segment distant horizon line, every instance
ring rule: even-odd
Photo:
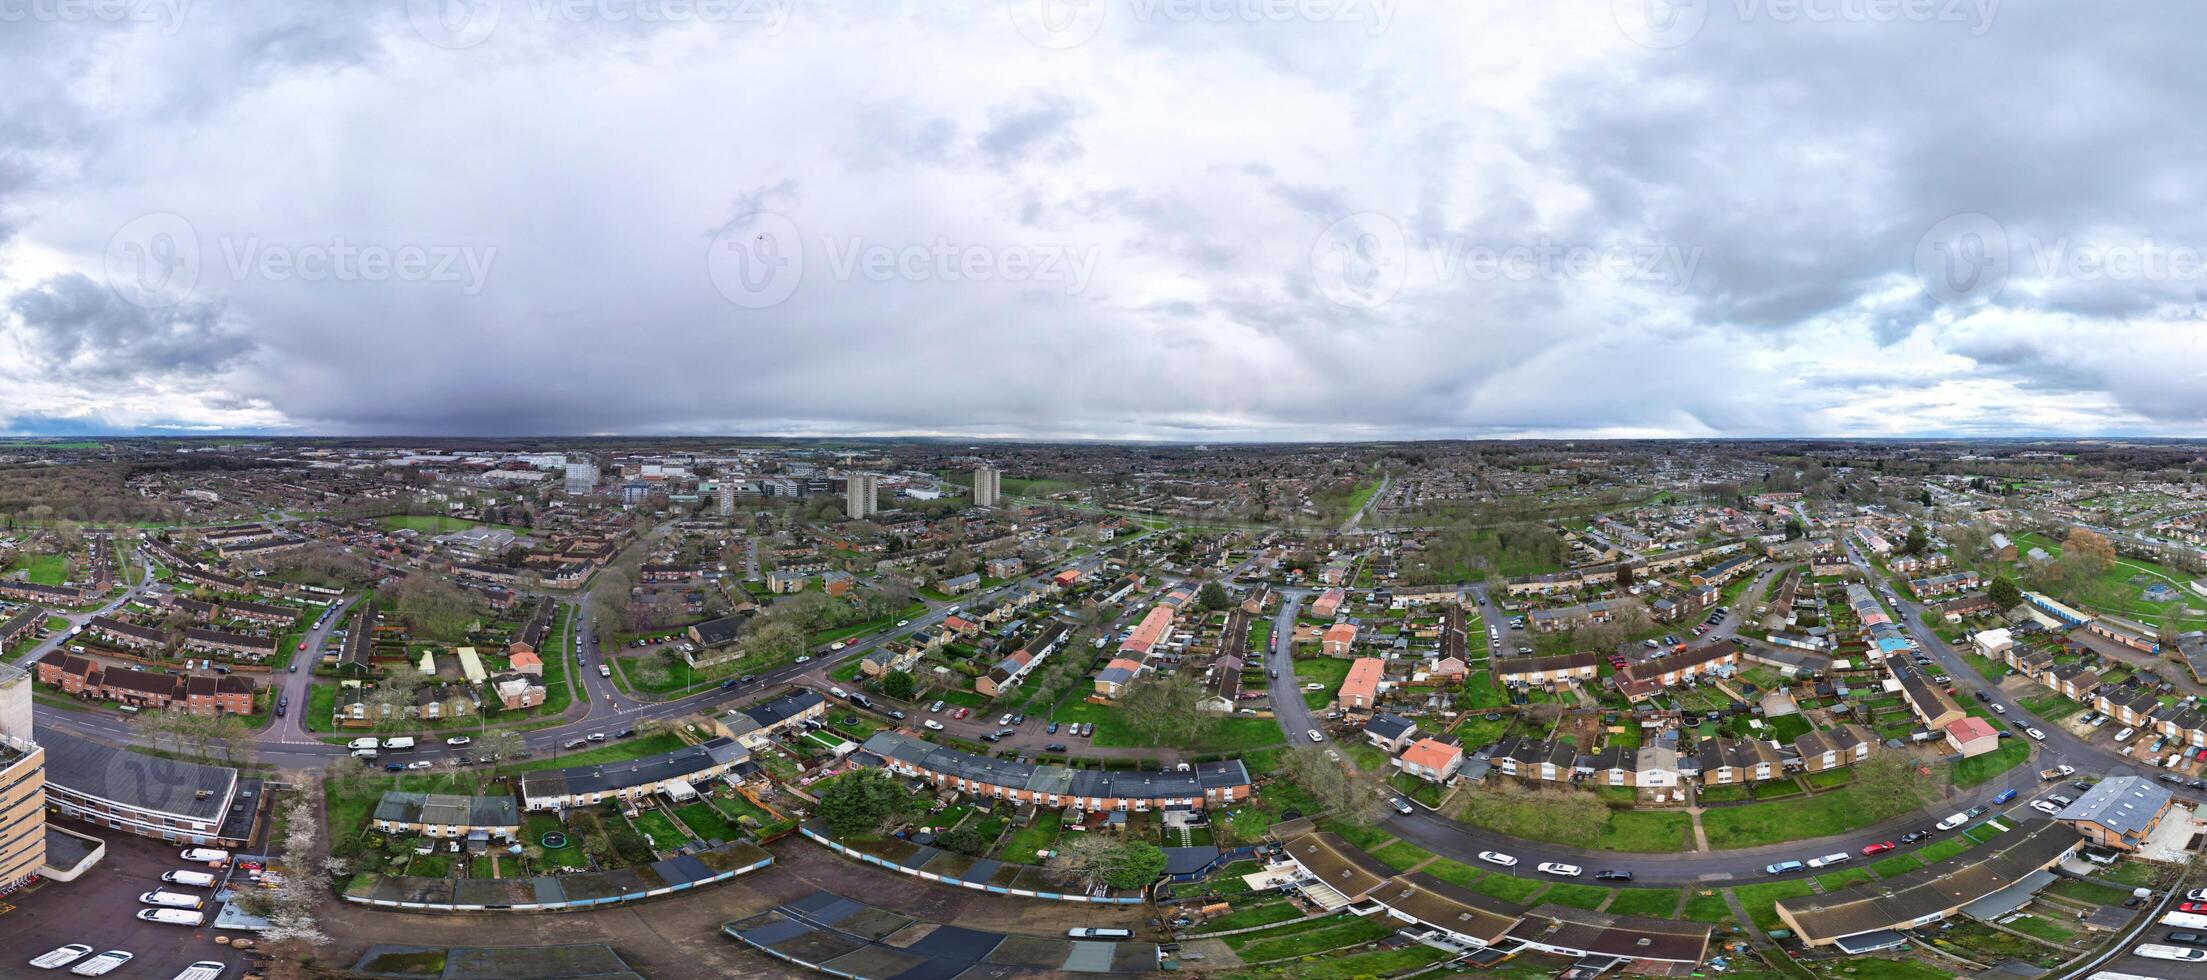
[[[1068,444],[1148,446],[1265,445],[1340,445],[1347,446],[1463,443],[1743,443],[1772,442],[1893,443],[2207,443],[2207,436],[2081,435],[2074,434],[1865,436],[1833,435],[1677,436],[1568,436],[1512,435],[1343,439],[1253,439],[1249,438],[1173,439],[997,436],[899,435],[649,434],[552,434],[506,435],[472,434],[442,435],[398,433],[352,435],[328,433],[278,434],[243,432],[139,433],[0,434],[0,448],[89,441],[258,441],[281,442],[336,441],[352,442],[433,441],[724,441],[926,443]]]

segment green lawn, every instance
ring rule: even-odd
[[[1405,841],[1398,841],[1372,852],[1372,856],[1400,870],[1407,870],[1433,857],[1432,853]]]
[[[1541,901],[1574,908],[1591,910],[1597,908],[1613,894],[1610,889],[1584,885],[1564,883],[1555,885],[1541,895]]]
[[[67,558],[62,554],[22,554],[9,569],[10,574],[16,571],[25,571],[30,582],[37,584],[57,586],[62,585],[66,578]]]
[[[2030,744],[2024,737],[2002,739],[1994,750],[1985,754],[1960,760],[1952,765],[1952,781],[1955,786],[1964,788],[1976,786],[1992,780],[2021,764],[2027,759],[2030,751]]]
[[[1394,931],[1394,927],[1351,916],[1347,916],[1307,923],[1297,923],[1277,929],[1226,937],[1225,941],[1245,963],[1254,963],[1304,956],[1328,950],[1366,943],[1385,937]]]
[[[1037,864],[1036,850],[1048,848],[1056,841],[1062,829],[1062,810],[1049,810],[1040,814],[1032,825],[1018,829],[1006,840],[1000,851],[1000,859],[1011,864]]]
[[[1635,889],[1629,888],[1618,891],[1615,898],[1605,911],[1617,914],[1669,919],[1678,905],[1679,891],[1675,889]]]
[[[1514,877],[1506,874],[1496,873],[1480,880],[1471,886],[1475,890],[1513,902],[1523,902],[1541,889],[1547,883],[1537,879]]]
[[[1889,878],[1922,867],[1923,863],[1915,853],[1893,855],[1873,863],[1870,868],[1883,878]]]
[[[1486,875],[1484,871],[1447,858],[1441,858],[1422,868],[1421,872],[1446,882],[1468,888]]]
[[[1333,833],[1353,845],[1368,852],[1374,849],[1379,843],[1390,839],[1390,835],[1385,831],[1375,827],[1358,823],[1353,823],[1343,817],[1330,817],[1317,822],[1318,829]]]
[[[1301,913],[1295,906],[1283,898],[1275,898],[1260,903],[1239,905],[1226,914],[1204,922],[1198,931],[1205,932],[1218,932],[1252,927],[1286,921],[1300,917]]]
[[[1717,923],[1733,921],[1734,917],[1721,891],[1714,891],[1709,895],[1690,894],[1678,917],[1684,920]]]
[[[1738,887],[1733,891],[1758,928],[1768,931],[1783,926],[1775,912],[1775,903],[1782,899],[1809,895],[1814,891],[1806,879],[1790,879]]]
[[[1839,834],[1877,823],[1893,814],[1863,804],[1851,786],[1809,797],[1740,806],[1709,808],[1701,817],[1711,847],[1721,849],[1757,846]]]

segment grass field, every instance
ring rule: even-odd
[[[2030,743],[2023,737],[2000,740],[1995,750],[1978,756],[1963,759],[1953,764],[1951,778],[1955,786],[1965,788],[1983,784],[1996,778],[2023,763],[2029,756]]]
[[[1284,736],[1276,720],[1264,718],[1232,717],[1217,719],[1203,730],[1190,747],[1209,753],[1233,753],[1284,743]],[[1119,712],[1108,706],[1075,700],[1060,706],[1052,715],[1052,720],[1064,723],[1085,722],[1095,725],[1094,745],[1105,747],[1158,747],[1158,742],[1133,730]]]
[[[1544,887],[1546,882],[1537,879],[1523,878],[1497,873],[1480,880],[1471,886],[1474,890],[1513,902],[1523,902]]]
[[[1674,889],[1628,889],[1619,890],[1606,911],[1622,915],[1632,915],[1670,919],[1678,905],[1679,891]]]
[[[1372,852],[1372,856],[1391,866],[1401,870],[1407,870],[1433,857],[1432,853],[1405,841],[1399,841]]]
[[[1541,901],[1568,907],[1593,910],[1609,899],[1612,893],[1610,889],[1576,884],[1557,884],[1541,895]]]
[[[1685,920],[1717,923],[1733,921],[1734,917],[1721,891],[1715,891],[1706,895],[1691,892],[1678,917]]]
[[[1756,846],[1839,834],[1870,825],[1892,815],[1864,805],[1850,786],[1811,797],[1741,806],[1709,808],[1701,819],[1711,847],[1720,849]]]
[[[9,572],[24,571],[30,583],[59,586],[66,580],[67,556],[58,554],[27,554],[19,556],[16,562],[10,567]]]
[[[1775,903],[1782,899],[1808,895],[1814,893],[1809,881],[1802,879],[1791,879],[1744,886],[1734,889],[1734,893],[1755,924],[1764,931],[1779,928],[1782,924],[1775,911]]]

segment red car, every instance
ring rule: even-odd
[[[1871,844],[1861,850],[1862,855],[1866,856],[1878,854],[1894,850],[1896,845],[1890,841]]]
[[[951,716],[955,719],[964,719],[970,714],[971,708],[961,707]]]
[[[2207,902],[2185,902],[2179,904],[2177,908],[2178,912],[2193,913],[2207,913]]]

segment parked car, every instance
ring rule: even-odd
[[[1594,878],[1601,881],[1633,881],[1633,872],[1627,870],[1609,869],[1596,872]]]
[[[1809,868],[1819,869],[1844,863],[1851,859],[1852,855],[1843,852],[1834,853],[1811,859],[1806,863]]]
[[[1400,797],[1395,797],[1390,799],[1390,805],[1398,812],[1406,815],[1414,813],[1414,808],[1407,800]]]
[[[940,713],[946,705],[946,701],[938,699],[931,704],[927,710],[931,713]]]
[[[1064,743],[1050,743],[1045,746],[1045,751],[1055,753],[1064,753],[1069,751],[1069,746]]]
[[[2061,808],[2045,800],[2039,800],[2033,802],[2030,806],[2031,809],[2050,816],[2059,812]]]
[[[1480,860],[1500,866],[1513,867],[1518,863],[1518,859],[1513,856],[1500,852],[1488,850],[1480,852],[1477,856]]]
[[[1772,876],[1794,873],[1804,870],[1804,864],[1799,861],[1783,861],[1766,866],[1765,873]]]
[[[1562,877],[1578,877],[1583,873],[1583,869],[1578,866],[1555,862],[1546,862],[1537,866],[1538,870],[1544,873]]]
[[[942,731],[944,727],[940,722],[934,719],[928,719],[923,722],[923,726],[930,730]]]
[[[1995,796],[1992,801],[1992,805],[2001,805],[2010,802],[2016,798],[2017,794],[2016,790],[2011,788]]]
[[[1896,845],[1890,841],[1870,844],[1861,849],[1862,855],[1869,856],[1889,852],[1895,849]]]
[[[1901,838],[1901,843],[1906,844],[1912,844],[1932,836],[1932,832],[1927,830],[1919,830],[1904,834]]]
[[[1324,741],[1324,735],[1318,730],[1312,729],[1306,731],[1306,735],[1311,742],[1318,743]]]

